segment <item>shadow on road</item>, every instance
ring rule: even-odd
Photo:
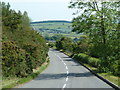
[[[36,80],[50,80],[55,79],[66,78],[67,76],[71,78],[76,77],[88,77],[95,76],[89,72],[85,72],[87,73],[70,73],[67,75],[66,73],[56,74],[42,74],[35,79]]]

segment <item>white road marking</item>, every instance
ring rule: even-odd
[[[59,59],[63,61],[59,56],[55,54]]]
[[[66,81],[68,81],[68,77],[67,75]]]
[[[64,65],[66,66],[65,62]]]
[[[68,70],[67,73],[68,74],[69,74]]]
[[[64,84],[63,88],[67,87],[66,86],[66,84]]]
[[[67,69],[68,69],[67,65],[66,68]]]
[[[63,60],[58,56],[58,55],[57,55],[59,59]]]
[[[59,57],[59,56],[55,54],[64,64],[65,65],[67,70],[67,74],[69,74],[67,65],[65,64],[67,63],[64,63],[63,59]],[[66,83],[68,80],[68,75],[66,78]],[[64,89],[66,86],[66,84],[64,84],[63,87]]]

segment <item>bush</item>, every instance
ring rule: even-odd
[[[100,65],[100,61],[102,60],[95,58],[94,58],[82,53],[78,54],[76,54],[72,57],[74,58],[81,61],[81,62],[86,63],[94,67],[99,67]]]
[[[120,60],[116,60],[113,64],[112,66],[111,64],[111,71],[112,71],[114,75],[116,75],[120,76],[120,63],[119,65],[120,61]]]
[[[48,51],[48,46],[47,48],[46,42],[42,36],[36,31],[31,29],[29,17],[28,18],[27,12],[24,12],[23,15],[20,11],[16,12],[15,10],[10,9],[10,6],[8,2],[7,6],[3,1],[2,3],[0,3],[2,10],[2,28],[3,26],[2,35],[2,43],[3,41],[2,50],[3,55],[2,58],[2,64],[3,76],[7,77],[14,76],[24,77],[32,73],[32,70],[42,65],[46,60],[47,55]]]
[[[101,60],[97,58],[89,57],[88,60],[88,64],[90,64],[90,65],[95,67],[99,67],[101,63]]]
[[[48,46],[51,48],[53,48],[55,45],[55,43],[53,42],[49,42]]]
[[[18,47],[15,43],[16,42],[12,42],[11,41],[7,42],[3,42],[2,49],[2,56],[3,54],[2,59],[2,70],[3,76],[9,77],[10,76],[19,76],[21,77],[26,76],[31,73],[32,73],[32,68],[31,63],[32,59],[28,53],[24,50]]]

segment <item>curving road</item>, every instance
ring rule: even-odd
[[[41,73],[38,77],[31,81],[25,84],[18,88],[64,88],[62,89],[67,88],[109,88],[109,90],[110,90],[110,87],[113,90],[112,87],[107,84],[95,76],[88,70],[84,67],[70,58],[66,55],[56,50],[50,49],[48,55],[49,53],[50,60],[50,64],[46,70]]]

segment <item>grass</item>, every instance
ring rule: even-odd
[[[84,64],[85,66],[89,68],[93,71],[95,72],[102,77],[111,82],[120,87],[120,77],[112,75],[111,73],[99,73],[97,69],[97,68],[91,66],[87,64]]]
[[[113,74],[107,73],[98,73],[99,75],[110,81],[120,87],[120,77],[112,75]]]
[[[2,83],[2,87],[1,86],[0,89],[2,88],[3,89],[2,90],[6,89],[5,90],[10,88],[14,88],[15,87],[16,88],[20,85],[30,81],[32,80],[39,75],[42,71],[46,69],[49,63],[49,59],[47,59],[46,62],[36,69],[33,70],[33,73],[26,77],[22,78],[15,77],[11,78],[3,78],[2,82],[0,82],[0,86]]]
[[[65,52],[63,53],[69,56],[73,55],[72,54],[71,52]],[[63,52],[63,51],[62,50],[62,52]]]

